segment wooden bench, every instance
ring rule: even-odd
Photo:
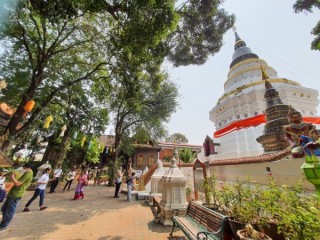
[[[187,209],[186,214],[182,216],[178,216],[177,213],[180,211],[177,209],[173,210],[173,214],[172,219],[173,224],[172,231],[169,236],[172,236],[175,226],[177,226],[181,229],[188,239],[211,239],[220,240],[233,239],[228,233],[225,233],[225,230],[228,226],[228,217],[220,214],[201,205],[194,202],[190,202]]]

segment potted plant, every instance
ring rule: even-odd
[[[205,202],[203,205],[212,210],[218,211],[219,210],[218,193],[216,182],[217,182],[215,177],[213,176],[204,180],[205,201]]]
[[[318,233],[320,233],[320,205],[319,196],[304,193],[302,190],[302,185],[303,184],[299,183],[291,189],[283,185],[280,201],[281,206],[280,219],[278,224],[280,230],[284,235],[286,239],[299,239],[297,240],[308,239],[312,240],[314,239],[318,239]]]
[[[234,184],[233,185],[231,190],[233,194],[232,201],[230,205],[229,214],[230,218],[229,219],[230,226],[234,236],[238,236],[237,235],[238,230],[244,229],[247,223],[254,224],[255,222],[254,221],[256,217],[256,210],[253,208],[252,203],[252,199],[253,199],[251,195],[250,189],[244,182],[237,179],[236,183]]]
[[[190,201],[192,201],[192,189],[189,187],[187,187],[186,190],[186,200],[189,204]]]
[[[285,238],[278,227],[279,221],[279,214],[281,213],[282,209],[280,202],[281,198],[282,191],[281,186],[277,186],[275,180],[271,177],[268,187],[264,188],[263,191],[260,191],[260,197],[258,202],[260,207],[258,226],[259,230],[265,233],[273,239],[284,240]]]

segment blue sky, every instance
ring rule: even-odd
[[[319,10],[315,10],[313,13],[305,14],[303,13],[295,14],[292,7],[295,1],[291,0],[225,0],[224,7],[227,11],[236,15],[236,27],[239,35],[251,49],[255,53],[277,71],[279,77],[282,77],[299,82],[302,86],[320,90],[320,51],[312,51],[310,46],[314,36],[310,34],[312,29],[320,19]],[[230,30],[224,35],[224,44],[219,53],[209,59],[206,64],[199,66],[192,66],[175,68],[167,67],[171,78],[178,84],[181,97],[179,98],[180,106],[177,112],[173,114],[170,121],[167,126],[170,134],[177,132],[184,134],[189,140],[190,144],[202,144],[206,135],[213,136],[214,128],[213,124],[209,119],[209,112],[215,105],[217,101],[223,94],[223,86],[226,79],[233,52],[234,42],[234,32]]]

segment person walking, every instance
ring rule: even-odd
[[[132,191],[132,187],[134,186],[135,178],[135,172],[132,172],[131,177],[127,180],[126,184],[127,182],[127,201],[131,201],[132,199],[131,193]]]
[[[119,198],[119,192],[122,181],[122,176],[120,171],[118,171],[115,181],[116,186],[115,189],[115,193],[114,198]]]
[[[18,204],[25,192],[29,185],[30,185],[33,178],[33,172],[30,165],[27,162],[23,167],[24,172],[21,177],[17,180],[16,175],[13,171],[10,175],[10,178],[13,184],[13,186],[9,192],[6,200],[2,206],[1,208],[2,214],[2,219],[0,223],[0,232],[6,230],[12,219],[15,213]]]
[[[62,172],[62,166],[60,163],[57,168],[54,171],[54,180],[52,182],[49,193],[54,193],[56,188],[58,185]]]
[[[69,191],[72,183],[75,177],[76,173],[75,169],[73,166],[67,175],[67,181],[64,187],[63,191],[65,191],[66,187],[68,192]],[[67,187],[68,185],[68,189]]]
[[[6,195],[6,191],[5,186],[6,175],[8,172],[9,171],[5,169],[1,169],[3,170],[0,170],[0,202],[4,202],[3,201]]]
[[[88,184],[88,177],[87,172],[85,167],[83,167],[81,172],[78,178],[78,182],[75,190],[75,194],[73,199],[71,200],[77,200],[81,198],[82,200],[84,197],[84,186],[87,186]]]
[[[54,178],[50,179],[49,180],[49,175],[51,171],[51,168],[46,168],[43,172],[42,176],[41,176],[37,182],[37,187],[35,190],[34,194],[31,199],[27,202],[23,211],[24,212],[30,212],[29,207],[34,200],[39,196],[40,196],[39,204],[40,210],[44,210],[48,207],[44,206],[45,190],[47,183],[54,180]]]

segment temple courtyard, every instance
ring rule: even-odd
[[[45,205],[49,207],[45,211],[40,211],[38,205],[39,198],[35,200],[30,207],[31,212],[22,212],[24,206],[34,193],[28,190],[20,202],[15,215],[7,231],[0,233],[0,239],[19,240],[55,240],[59,239],[64,240],[133,240],[146,239],[150,240],[163,239],[167,239],[172,227],[165,227],[159,224],[153,222],[154,216],[152,210],[145,201],[134,200],[131,202],[126,202],[126,195],[120,193],[120,199],[113,198],[114,191],[114,187],[100,186],[93,186],[91,182],[85,189],[85,197],[83,200],[71,201],[74,193],[75,183],[69,192],[62,192],[61,187],[57,189],[57,193],[49,194],[46,191],[45,201]],[[177,239],[183,239],[183,233],[177,230],[174,235],[182,237]]]

